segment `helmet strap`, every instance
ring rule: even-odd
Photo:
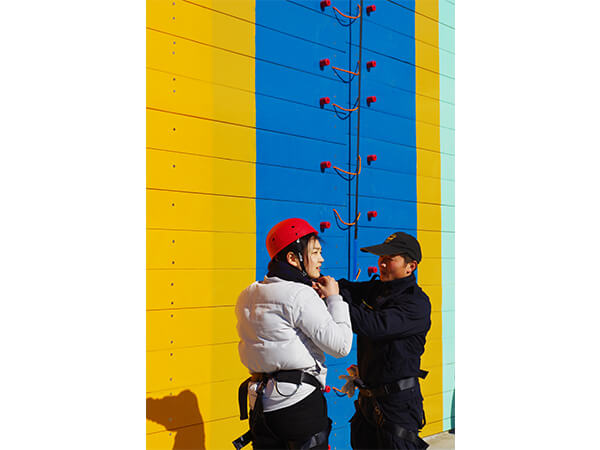
[[[301,273],[302,271],[303,275],[308,275],[306,271],[306,270],[303,259],[302,255],[298,252],[297,255],[300,263],[301,269]]]
[[[296,254],[300,263],[301,271],[303,275],[308,276],[305,266],[303,257],[300,251],[297,251]],[[300,242],[299,238],[296,242],[297,243],[299,244]]]

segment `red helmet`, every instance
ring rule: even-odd
[[[318,234],[318,232],[305,220],[297,218],[290,218],[277,223],[269,232],[267,236],[266,243],[267,250],[271,259],[283,249],[293,242],[311,233]]]

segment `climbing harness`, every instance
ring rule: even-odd
[[[392,383],[381,385],[375,388],[370,389],[365,387],[362,388],[358,386],[362,393],[367,397],[379,397],[403,391],[418,386],[418,381],[417,377],[408,377],[410,378],[405,378]],[[421,370],[419,377],[424,379],[428,372]]]
[[[250,377],[241,383],[238,390],[238,398],[240,414],[240,420],[249,419],[250,430],[232,442],[235,448],[238,450],[242,448],[254,439],[253,432],[258,422],[262,422],[263,427],[270,433],[275,441],[282,441],[268,426],[265,420],[262,399],[265,387],[269,379],[273,379],[275,383],[279,382],[283,382],[295,384],[299,387],[303,383],[309,384],[320,390],[322,387],[319,381],[312,375],[301,370],[282,370],[271,373],[255,373]],[[323,444],[327,441],[331,428],[331,422],[330,419],[328,428],[317,433],[311,436],[305,441],[286,441],[286,448],[292,450],[307,450]],[[247,402],[249,382],[258,382],[257,395],[254,407],[250,412],[248,417]]]
[[[377,426],[384,429],[397,437],[414,443],[421,441],[417,433],[385,419],[377,398],[416,387],[418,383],[417,377],[410,377],[399,380],[372,388],[368,388],[360,379],[355,379],[355,384],[360,390],[360,394],[358,400],[358,408],[363,416],[366,417],[370,414],[365,414],[367,398],[371,402],[376,423]],[[419,370],[419,378],[425,379],[428,373],[427,371]],[[418,429],[422,429],[426,423],[425,415],[423,411],[421,423]]]

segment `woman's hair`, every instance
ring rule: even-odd
[[[302,255],[303,260],[308,246],[309,241],[313,238],[317,239],[320,243],[322,241],[316,233],[311,233],[304,236],[298,240],[293,242],[287,246],[275,255],[269,265],[270,266],[273,261],[287,262],[287,254],[291,252]]]

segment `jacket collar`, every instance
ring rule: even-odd
[[[302,283],[312,287],[312,280],[308,276],[286,262],[276,261],[278,260],[272,260],[269,265],[269,270],[267,274],[268,278],[276,277],[284,280]]]
[[[416,278],[414,273],[407,277],[389,281],[385,282],[382,282],[382,288],[386,291],[392,290],[399,293],[404,291],[407,289],[416,285]]]

